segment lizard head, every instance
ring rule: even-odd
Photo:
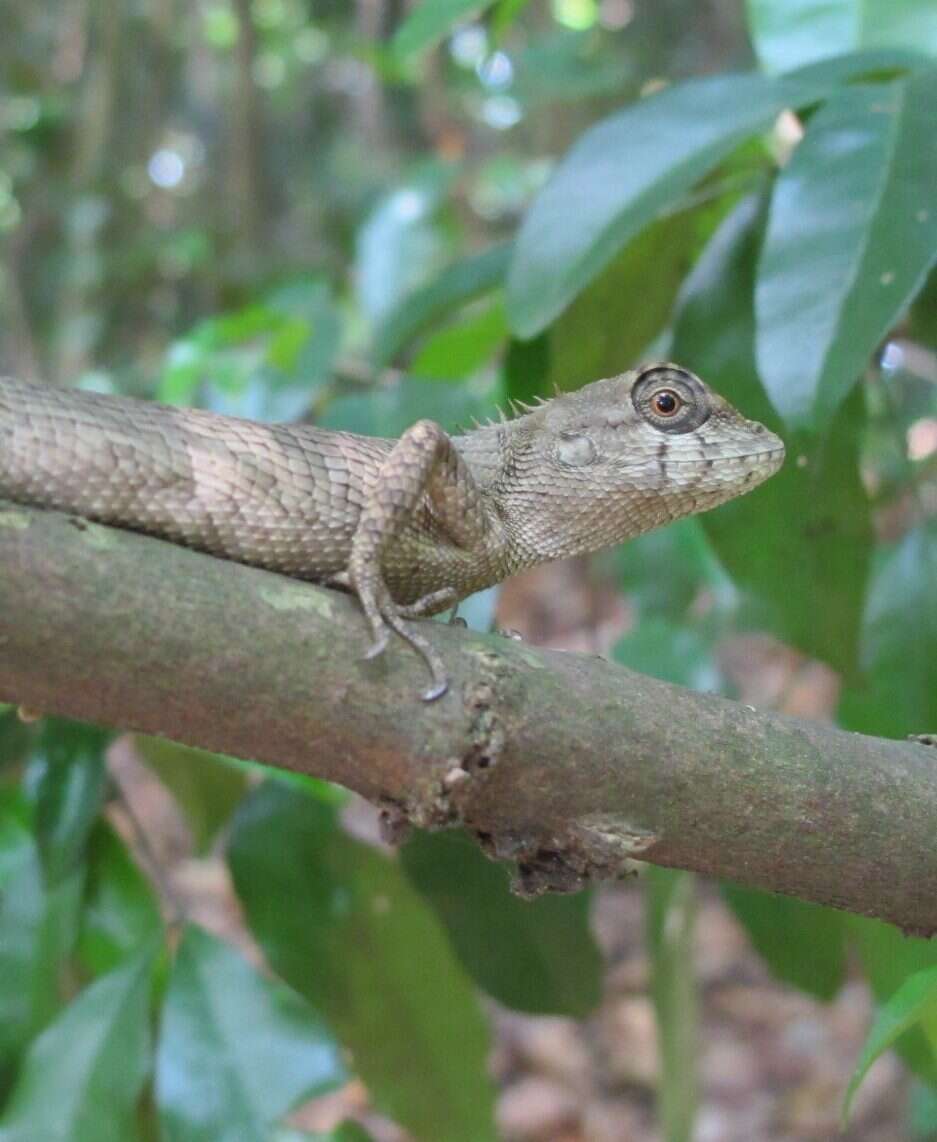
[[[708,509],[751,490],[779,469],[784,457],[783,441],[759,423],[747,419],[693,374],[675,364],[656,363],[588,385],[575,392],[561,395],[514,422],[501,494],[512,501],[525,521],[520,541],[562,556],[608,546],[670,521]]]

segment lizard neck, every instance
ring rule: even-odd
[[[489,492],[496,487],[503,477],[508,449],[509,422],[499,424],[492,424],[481,426],[468,433],[454,437],[453,442],[456,448],[471,469],[474,480],[481,491]]]
[[[536,412],[505,422],[483,426],[453,441],[470,468],[476,483],[501,526],[499,530],[503,556],[512,571],[596,549],[589,527],[580,529],[581,512],[570,509],[570,516],[561,522],[556,517],[567,489],[560,488],[556,479],[550,479],[535,455],[530,433]],[[582,488],[588,499],[594,498],[593,491]]]

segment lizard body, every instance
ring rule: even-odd
[[[228,559],[351,590],[360,600],[375,636],[370,654],[380,653],[393,629],[424,655],[434,678],[427,700],[446,691],[445,673],[437,656],[407,619],[439,611],[527,566],[608,547],[672,520],[705,510],[752,489],[778,469],[784,457],[783,443],[759,424],[747,420],[693,375],[675,365],[650,365],[557,397],[522,415],[451,438],[432,421],[420,421],[395,441],[299,425],[265,424],[139,400],[57,389],[0,378],[0,498],[69,512],[108,525],[140,531]]]

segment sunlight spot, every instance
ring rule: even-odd
[[[522,117],[522,110],[517,100],[505,95],[498,95],[486,99],[482,108],[482,117],[488,125],[498,130],[506,130],[516,125]]]
[[[153,184],[162,189],[174,189],[180,185],[185,175],[185,163],[182,156],[175,150],[168,148],[160,148],[150,157],[147,167],[148,174]]]
[[[450,55],[456,64],[467,69],[474,69],[481,65],[488,51],[488,41],[487,34],[484,28],[476,23],[456,29],[453,33],[449,45]]]
[[[907,432],[907,453],[910,460],[921,461],[937,452],[937,418],[927,417],[918,420],[911,424]]]
[[[634,0],[601,0],[599,7],[599,22],[605,30],[615,31],[623,29],[633,20],[635,13]]]
[[[594,26],[598,18],[598,12],[595,0],[553,0],[553,14],[557,22],[568,28],[575,30],[585,30]]]
[[[509,87],[514,77],[514,68],[508,55],[502,51],[497,51],[476,67],[478,77],[484,86],[500,90]]]
[[[880,366],[883,371],[888,372],[894,372],[904,367],[905,361],[905,354],[901,345],[892,341],[887,343],[883,350],[881,355]]]

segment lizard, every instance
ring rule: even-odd
[[[601,550],[682,517],[708,510],[757,486],[781,467],[785,447],[778,436],[742,415],[689,370],[665,362],[651,363],[517,410],[518,414],[451,437],[433,420],[421,419],[394,441],[302,424],[267,424],[123,396],[105,395],[0,378],[0,498],[150,535],[237,562],[342,589],[357,596],[372,632],[368,659],[382,653],[393,631],[424,657],[432,681],[422,699],[438,699],[449,686],[444,665],[412,620],[450,609],[465,597],[538,563]]]

